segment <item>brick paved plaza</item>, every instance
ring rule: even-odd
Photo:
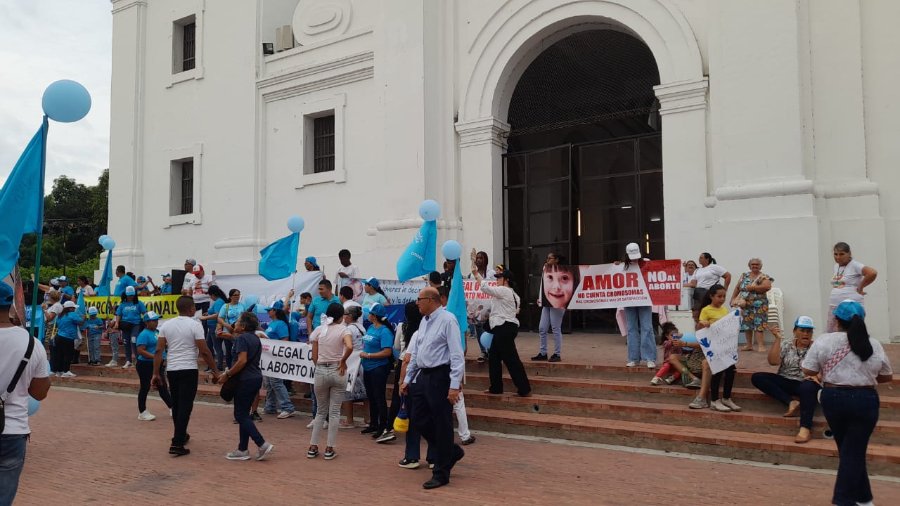
[[[160,417],[154,422],[138,422],[135,396],[128,394],[112,394],[56,388],[31,420],[33,433],[16,505],[91,504],[313,504],[318,501],[390,504],[405,502],[432,504],[666,504],[665,496],[674,490],[681,504],[828,504],[834,477],[827,474],[687,459],[479,435],[477,444],[466,447],[467,456],[454,470],[450,486],[426,492],[420,486],[430,475],[424,468],[413,471],[396,467],[402,455],[402,444],[378,445],[355,430],[341,430],[337,447],[340,456],[333,461],[305,459],[309,435],[306,415],[282,421],[266,416],[260,428],[265,437],[277,446],[269,462],[231,462],[223,455],[236,446],[237,427],[231,423],[230,407],[203,403],[196,406],[190,427],[192,455],[175,459],[166,453],[172,427],[160,400],[149,400],[150,409]],[[876,504],[900,504],[900,480],[873,480]]]

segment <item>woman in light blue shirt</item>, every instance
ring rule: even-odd
[[[228,368],[232,367],[233,361],[232,344],[234,337],[234,326],[242,313],[246,310],[244,305],[240,302],[241,294],[240,290],[236,289],[230,289],[228,296],[228,301],[221,309],[218,313],[218,326],[216,334],[219,339],[227,341],[223,345],[225,357],[225,362]]]
[[[374,305],[379,304],[386,306],[390,303],[389,302],[381,287],[379,282],[376,278],[372,277],[364,280],[364,288],[365,294],[363,297],[361,304],[363,308],[363,316],[367,319],[370,310]]]
[[[361,432],[370,433],[380,444],[395,439],[393,432],[388,426],[388,412],[386,400],[386,387],[387,379],[390,369],[390,361],[393,356],[394,333],[391,325],[387,318],[386,308],[380,304],[376,304],[370,308],[369,317],[371,324],[363,338],[363,350],[360,355],[362,367],[364,371],[363,377],[369,402],[370,416],[370,426]]]

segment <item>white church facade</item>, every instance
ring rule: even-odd
[[[363,274],[394,279],[394,263],[420,224],[417,207],[427,197],[442,203],[438,242],[452,238],[489,254],[492,263],[506,263],[532,301],[539,267],[548,251],[558,251],[575,264],[606,263],[620,258],[627,242],[639,242],[649,257],[694,259],[708,251],[737,278],[757,256],[784,294],[787,321],[809,313],[823,329],[833,269],[832,244],[842,240],[852,245],[854,257],[880,272],[866,295],[870,332],[883,342],[900,335],[900,311],[888,311],[900,301],[900,271],[888,261],[900,248],[900,170],[900,121],[895,88],[900,79],[900,2],[889,0],[257,0],[114,0],[109,234],[117,241],[116,260],[135,272],[159,275],[193,257],[222,274],[255,274],[261,247],[287,234],[286,221],[294,213],[305,218],[300,256],[316,255],[330,277],[338,267],[337,251],[348,247]]]

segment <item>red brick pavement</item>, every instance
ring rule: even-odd
[[[269,462],[234,462],[223,459],[224,454],[236,446],[237,427],[231,423],[230,409],[206,404],[196,405],[190,426],[192,455],[175,459],[166,453],[172,427],[161,401],[150,399],[149,408],[161,417],[153,422],[138,422],[135,397],[54,389],[32,421],[33,435],[16,505],[80,504],[313,504],[315,500],[379,504],[413,503],[467,505],[496,504],[661,504],[673,489],[679,501],[695,504],[828,504],[834,479],[831,475],[701,461],[484,436],[467,448],[466,458],[455,468],[450,486],[425,492],[420,485],[429,478],[428,470],[407,471],[396,466],[403,453],[402,444],[379,445],[354,430],[340,430],[337,447],[339,457],[333,461],[305,459],[310,430],[306,429],[307,416],[281,421],[267,415],[259,429],[276,447]],[[900,504],[900,483],[873,481],[877,504]]]

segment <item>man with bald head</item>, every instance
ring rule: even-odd
[[[434,466],[432,478],[423,484],[424,489],[432,489],[448,484],[451,469],[464,455],[462,448],[454,443],[452,417],[453,407],[459,397],[464,369],[464,357],[459,326],[455,316],[442,308],[439,292],[430,286],[419,293],[416,304],[423,318],[418,331],[408,350],[410,357],[406,375],[400,390],[408,396],[411,422],[434,450]]]

